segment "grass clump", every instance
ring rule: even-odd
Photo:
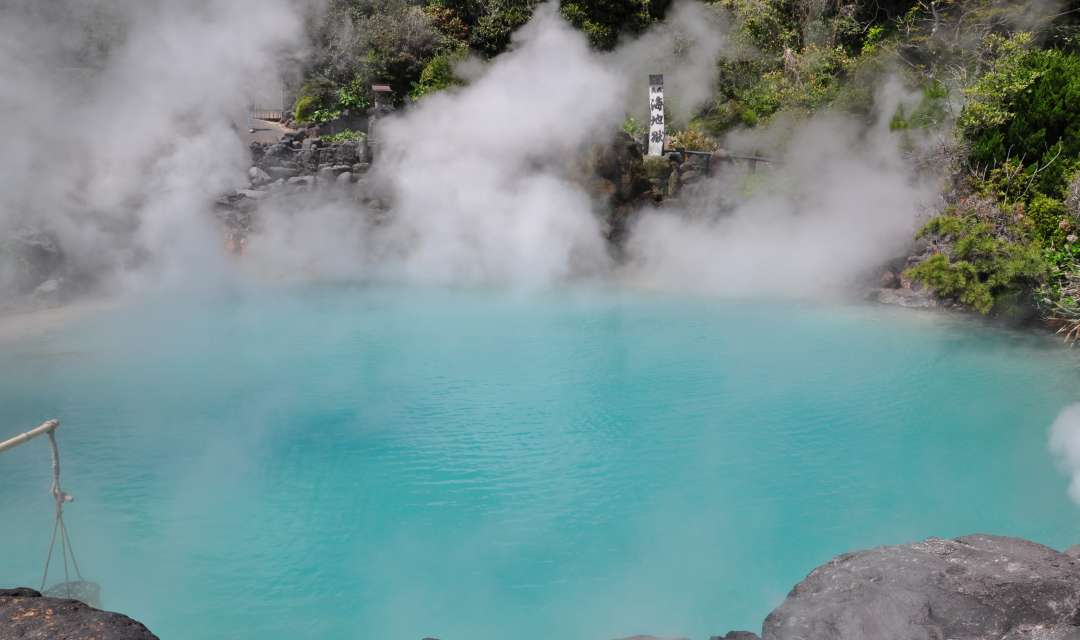
[[[339,144],[352,141],[361,141],[366,139],[366,133],[346,129],[336,134],[326,135],[320,136],[320,139],[329,144]]]

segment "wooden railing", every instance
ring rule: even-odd
[[[255,119],[271,121],[281,121],[285,113],[281,110],[252,109],[251,113],[251,117]]]

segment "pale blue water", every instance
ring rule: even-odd
[[[1066,481],[1046,451],[1046,430],[1060,408],[1080,397],[1077,358],[1052,340],[985,329],[963,320],[874,308],[836,308],[719,301],[603,291],[522,294],[327,287],[159,301],[90,316],[45,335],[0,343],[0,433],[12,433],[59,416],[67,489],[77,496],[67,515],[85,574],[103,584],[105,605],[143,620],[164,639],[289,638],[596,639],[648,632],[704,638],[734,628],[756,629],[789,588],[815,566],[844,550],[980,531],[1026,536],[1060,548],[1080,541],[1080,511],[1066,499]],[[47,445],[37,441],[0,457],[0,584],[37,586],[51,522]]]

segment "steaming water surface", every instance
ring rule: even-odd
[[[0,342],[0,434],[59,416],[66,488],[76,496],[68,517],[84,573],[103,584],[105,605],[142,620],[163,638],[439,637],[445,640],[611,638],[636,632],[704,637],[738,627],[755,629],[795,582],[830,556],[854,548],[981,531],[1026,536],[1060,548],[1080,541],[1080,518],[1046,449],[1046,429],[1062,406],[1076,399],[1076,359],[1052,341],[973,327],[967,321],[871,308],[798,307],[592,291],[533,294],[394,289],[312,288],[147,303],[90,316],[44,335]],[[0,457],[0,584],[37,586],[51,523],[47,445],[37,441]]]

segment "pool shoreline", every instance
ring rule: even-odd
[[[87,297],[72,301],[60,303],[13,305],[0,308],[0,343],[39,335],[93,315],[115,309],[123,303],[120,299],[112,297]]]
[[[1061,552],[1024,539],[982,534],[975,534],[952,539],[932,538],[909,544],[879,547],[841,554],[811,571],[763,621],[760,636],[755,631],[734,631],[710,636],[710,640],[861,640],[871,637],[963,637],[979,640],[1028,637],[1037,631],[1040,638],[1067,638],[1080,632],[1080,544]],[[0,589],[0,617],[12,620],[10,637],[0,629],[0,639],[63,631],[69,640],[159,640],[145,625],[124,615],[89,607],[80,602],[49,597],[29,588]],[[635,635],[621,640],[662,640],[661,636]]]

